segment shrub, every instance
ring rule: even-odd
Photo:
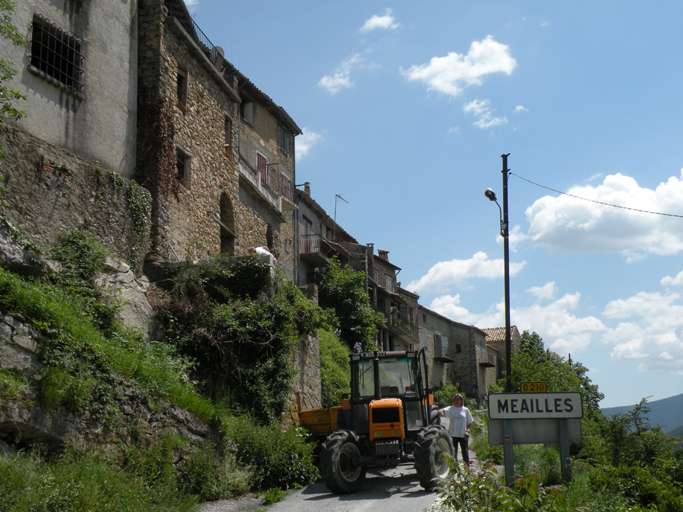
[[[334,333],[324,329],[319,331],[320,349],[320,365],[321,381],[323,392],[323,407],[338,406],[341,402],[342,393],[350,393],[350,379],[351,381],[349,358],[350,350]]]
[[[141,477],[121,470],[102,461],[68,452],[58,460],[46,463],[37,452],[19,453],[0,457],[0,491],[3,512],[16,512],[32,510],[85,512],[91,510],[114,510],[122,512],[135,512],[142,511],[159,512],[172,510],[180,512],[196,510],[196,499],[175,490],[172,486],[151,484]]]
[[[319,287],[319,305],[323,308],[333,309],[339,321],[341,332],[341,338],[351,350],[358,342],[364,351],[370,351],[375,350],[375,337],[377,326],[383,324],[387,319],[380,313],[376,313],[371,307],[367,293],[364,273],[357,272],[347,266],[342,267],[335,257],[325,273],[316,275],[316,281]]]
[[[460,393],[463,397],[465,405],[466,403],[466,395],[459,388],[458,384],[451,382],[447,382],[439,387],[435,387],[433,391],[434,398],[434,402],[441,408],[453,405],[453,396]]]
[[[300,427],[290,427],[286,429],[276,424],[265,426],[260,425],[248,416],[222,417],[222,434],[236,446],[236,458],[240,464],[254,468],[255,478],[252,484],[254,489],[289,488],[307,484],[315,480],[319,475],[314,463],[314,445],[307,442],[308,433]]]

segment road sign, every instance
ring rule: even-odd
[[[552,393],[490,393],[488,398],[489,410],[489,419],[521,420],[532,419],[558,419],[583,418],[581,395],[577,392],[556,392]]]
[[[547,384],[544,382],[521,382],[521,393],[547,393]]]

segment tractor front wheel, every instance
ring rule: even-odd
[[[418,435],[414,452],[415,458],[415,467],[419,481],[421,486],[427,490],[431,490],[440,482],[446,479],[449,475],[450,469],[448,457],[453,455],[453,447],[452,440],[445,427],[438,425],[430,425],[423,429]]]
[[[359,461],[361,454],[357,435],[351,431],[345,430],[338,430],[329,435],[323,444],[320,454],[320,472],[327,488],[331,491],[338,494],[352,493],[361,489],[366,475],[366,468],[359,465]]]

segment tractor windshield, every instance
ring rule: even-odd
[[[394,358],[379,358],[379,372],[382,397],[417,395],[416,380],[416,359],[411,357],[396,357]],[[358,365],[354,368],[358,373],[358,389],[353,391],[356,397],[370,397],[375,395],[374,363],[372,359],[358,361]]]

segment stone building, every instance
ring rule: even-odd
[[[137,1],[119,2],[57,2],[49,0],[20,0],[10,21],[26,39],[26,48],[15,46],[5,38],[0,38],[0,53],[19,73],[6,84],[26,96],[26,100],[13,103],[27,114],[12,126],[47,144],[58,147],[75,156],[130,177],[135,169],[137,89]]]
[[[379,249],[377,255],[373,254],[372,244],[370,246],[369,261],[371,265],[368,272],[369,279],[369,291],[374,309],[385,316],[386,322],[378,331],[378,346],[384,351],[401,350],[410,350],[416,348],[418,343],[418,332],[417,313],[419,296],[400,287],[400,282],[397,282],[397,275],[402,269],[389,261],[389,251]]]
[[[222,50],[212,44],[190,17],[182,0],[140,0],[139,10],[138,153],[138,174],[154,198],[152,216],[154,248],[151,261],[159,263],[199,259],[221,253],[244,255],[253,247],[266,246],[275,257],[287,278],[296,279],[296,242],[294,234],[294,137],[302,132],[287,113],[223,58]]]
[[[328,267],[332,258],[337,257],[341,265],[349,264],[349,254],[346,244],[358,245],[358,241],[341,228],[334,220],[311,196],[310,182],[305,182],[303,191],[296,190],[297,208],[296,214],[298,221],[296,225],[298,231],[299,249],[299,266],[297,285],[304,286],[311,282],[311,274],[316,271]]]
[[[498,327],[496,328],[488,328],[482,329],[486,334],[486,344],[493,350],[495,350],[496,358],[496,368],[497,366],[496,378],[501,380],[505,375],[505,362],[506,350],[505,343],[506,339],[505,332],[505,327]],[[521,342],[521,336],[517,327],[515,326],[510,326],[511,346],[511,350],[514,351],[518,350]]]
[[[136,158],[137,62],[137,2],[108,2],[95,6],[90,2],[56,2],[49,0],[21,0],[9,22],[16,27],[26,43],[26,47],[14,46],[8,39],[0,38],[0,53],[18,73],[4,84],[26,97],[13,100],[14,107],[26,112],[22,119],[6,122],[1,139],[6,158],[2,161],[3,197],[7,204],[2,211],[23,234],[39,247],[48,248],[56,243],[60,235],[76,229],[86,228],[95,233],[109,249],[132,265],[138,273],[149,247],[149,193],[125,178],[133,175]]]
[[[425,349],[427,360],[430,364],[430,386],[440,386],[448,382],[456,383],[466,394],[469,399],[474,399],[481,405],[486,397],[488,385],[492,383],[495,376],[496,354],[486,346],[486,334],[483,330],[451,320],[423,306],[419,306],[419,331],[420,347]]]

